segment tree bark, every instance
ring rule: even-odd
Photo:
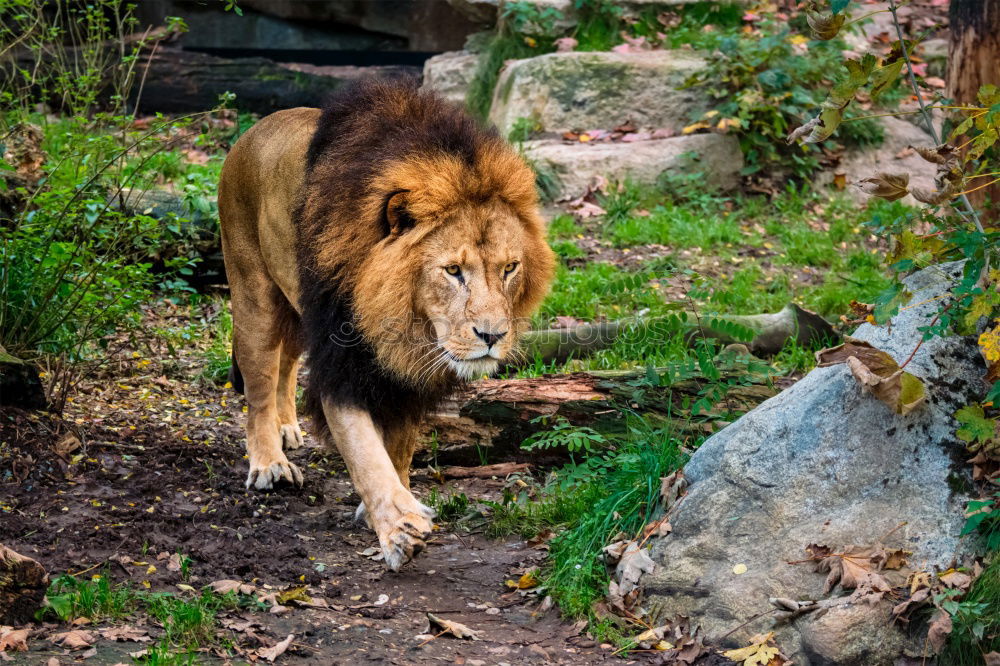
[[[981,86],[989,84],[1000,85],[1000,0],[951,0],[949,12],[950,32],[948,79],[948,95],[958,104],[974,102]],[[1000,182],[969,194],[972,205],[982,211],[988,199],[992,203],[991,208],[985,211],[984,217],[989,220],[1000,220]]]
[[[48,577],[44,569],[37,561],[19,554],[0,544],[0,625],[10,625],[17,626],[32,621],[35,612],[41,607],[48,585]]]
[[[522,379],[487,379],[472,383],[444,403],[439,410],[425,419],[421,431],[429,457],[436,457],[439,464],[485,464],[485,458],[527,458],[520,450],[521,443],[532,434],[549,427],[553,420],[562,418],[575,425],[587,426],[607,435],[626,432],[629,414],[639,414],[656,426],[670,426],[678,437],[694,437],[710,435],[735,412],[746,412],[778,392],[774,387],[757,384],[729,388],[726,399],[699,420],[674,417],[697,398],[706,383],[700,380],[684,380],[665,387],[641,383],[646,371],[593,371]],[[532,421],[544,416],[549,423]]]

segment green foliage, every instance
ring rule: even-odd
[[[44,5],[16,0],[12,5],[22,11],[0,26],[0,52],[16,44],[37,60],[32,68],[3,70],[0,153],[3,157],[0,186],[13,201],[0,225],[0,342],[9,352],[27,359],[45,355],[59,359],[63,390],[80,370],[79,362],[98,356],[112,333],[137,326],[141,305],[150,299],[153,288],[187,289],[183,276],[191,273],[195,245],[206,226],[215,235],[215,211],[209,201],[219,166],[217,161],[203,167],[185,165],[173,147],[180,130],[192,127],[201,113],[174,120],[159,118],[140,128],[125,103],[140,73],[135,70],[139,51],[151,45],[147,40],[127,41],[136,26],[132,6],[118,0],[104,0],[83,6],[63,1]],[[160,222],[136,209],[146,188],[174,177],[184,197],[186,210]],[[43,159],[39,167],[12,175],[13,164],[25,150]],[[35,112],[36,105],[50,103],[67,112],[61,119]]]
[[[537,120],[529,117],[519,117],[514,122],[508,135],[508,139],[512,142],[516,143],[520,143],[531,139],[533,135],[541,129]]]
[[[443,523],[451,523],[463,517],[469,513],[470,507],[470,502],[465,493],[453,493],[446,496],[442,495],[436,488],[432,488],[427,500],[429,506],[435,510],[436,514],[435,519]]]
[[[994,556],[983,572],[974,582],[970,590],[961,601],[941,600],[941,604],[952,616],[953,628],[939,662],[955,666],[978,666],[983,663],[983,654],[1000,650],[1000,558]]]
[[[539,431],[524,441],[522,445],[523,449],[529,451],[545,450],[556,448],[564,448],[571,454],[582,452],[589,454],[593,453],[603,447],[607,442],[604,436],[589,427],[573,426],[564,417],[555,421],[550,430]],[[547,422],[548,417],[543,416],[532,420],[533,423]]]
[[[210,327],[205,333],[210,337],[210,342],[204,352],[204,366],[200,376],[205,379],[220,385],[226,381],[232,360],[231,342],[233,338],[233,322],[231,312],[226,302],[219,300],[216,304],[216,313],[209,323]]]
[[[63,622],[71,622],[78,618],[87,618],[92,622],[121,621],[140,613],[147,615],[163,627],[164,635],[160,643],[152,647],[140,663],[147,664],[192,664],[194,649],[219,644],[217,614],[221,611],[252,605],[254,601],[231,592],[224,595],[216,594],[207,589],[191,596],[182,596],[172,593],[136,589],[127,584],[114,584],[106,572],[89,580],[66,574],[59,576],[53,580],[47,593],[47,604],[39,613],[39,620],[53,619]],[[182,578],[184,570],[186,557],[182,557]]]
[[[739,123],[730,131],[738,136],[747,165],[743,174],[783,171],[802,179],[807,178],[819,165],[819,151],[810,146],[787,145],[785,136],[806,119],[824,98],[819,88],[840,66],[844,44],[839,41],[808,41],[784,21],[766,19],[755,24],[757,31],[751,34],[735,32],[720,35],[715,45],[716,55],[705,70],[695,75],[687,84],[700,86],[714,100],[712,112],[700,121],[707,125],[717,124],[722,119],[735,119]],[[868,145],[880,142],[882,137],[879,127],[871,121],[864,121],[854,133],[841,137],[846,144]],[[808,58],[796,50],[807,41]]]
[[[637,419],[631,426],[627,435],[605,452],[589,456],[579,464],[572,463],[553,473],[545,492],[571,495],[583,499],[581,512],[566,529],[550,542],[550,559],[543,573],[543,582],[564,613],[571,616],[589,616],[594,602],[603,597],[607,589],[608,572],[601,556],[603,548],[619,531],[637,538],[645,524],[659,517],[661,510],[659,501],[660,479],[680,467],[685,459],[679,440],[668,430],[655,429]]]

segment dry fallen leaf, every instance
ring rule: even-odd
[[[255,586],[234,580],[225,579],[211,582],[208,586],[211,590],[219,594],[225,594],[229,592],[236,592],[240,594],[250,595],[256,590]]]
[[[650,573],[654,570],[655,566],[646,549],[640,547],[639,543],[633,540],[627,542],[619,541],[605,547],[604,551],[611,563],[617,562],[615,575],[618,587],[618,592],[623,596],[627,596],[639,587],[639,580],[644,573]]]
[[[122,626],[106,628],[100,630],[101,637],[108,640],[120,641],[148,642],[152,640],[148,635],[147,630],[127,625]]]
[[[972,576],[962,572],[953,570],[951,570],[943,574],[939,575],[939,580],[949,587],[965,590],[969,588],[973,580]]]
[[[927,641],[934,653],[940,652],[953,628],[951,615],[943,610],[938,609],[932,618],[929,627]]]
[[[52,642],[65,648],[72,650],[87,648],[91,646],[98,639],[93,632],[82,630],[71,630],[71,631],[55,634],[49,638]]]
[[[824,587],[824,594],[830,593],[838,584],[845,590],[854,589],[851,600],[857,602],[864,601],[874,605],[895,586],[887,579],[887,571],[899,572],[893,574],[894,583],[902,584],[907,579],[902,570],[906,562],[906,557],[909,553],[900,549],[889,549],[880,544],[872,546],[848,546],[841,551],[835,552],[827,546],[812,544],[805,548],[816,563],[816,572],[829,572]]]
[[[670,511],[675,504],[681,499],[686,492],[687,485],[687,481],[682,470],[678,470],[668,476],[661,478],[660,498],[663,505],[664,511]]]
[[[78,438],[72,433],[67,433],[54,445],[54,452],[61,458],[68,460],[70,454],[80,448],[82,444]]]
[[[751,644],[746,647],[723,652],[723,656],[733,661],[741,663],[745,666],[781,666],[787,662],[774,642],[774,632],[753,636],[750,640]]]
[[[577,40],[571,37],[564,37],[557,39],[553,42],[557,49],[557,52],[570,52],[574,50],[578,44]]]
[[[923,382],[913,375],[902,370],[893,358],[885,352],[864,341],[848,337],[843,344],[816,352],[817,367],[826,367],[843,363],[847,364],[852,374],[865,390],[890,407],[898,414],[905,415],[922,405],[926,399],[926,392]]]
[[[273,646],[268,648],[261,648],[257,650],[257,656],[270,662],[273,662],[287,650],[294,638],[294,634],[289,634],[286,638]]]
[[[449,634],[459,639],[480,640],[480,632],[472,629],[462,623],[446,620],[428,612],[427,617],[432,627],[439,627],[442,633]]]
[[[174,553],[169,556],[167,565],[166,566],[167,570],[175,572],[180,571],[182,567],[181,559],[181,555],[178,553]]]
[[[29,629],[22,629],[12,630],[4,627],[7,631],[0,630],[0,652],[7,651],[15,652],[28,650],[27,640],[29,636]]]

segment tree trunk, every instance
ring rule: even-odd
[[[549,427],[553,420],[562,418],[575,425],[587,426],[606,434],[624,433],[627,427],[627,416],[631,413],[639,414],[655,425],[671,426],[676,436],[694,438],[711,434],[736,413],[748,411],[778,392],[774,387],[756,384],[729,388],[723,401],[699,419],[675,418],[673,414],[686,413],[705,385],[704,380],[685,380],[666,386],[653,386],[642,382],[646,371],[593,371],[522,379],[487,379],[472,383],[444,403],[438,411],[425,419],[421,429],[429,457],[436,457],[440,464],[484,464],[488,459],[519,457],[520,445],[531,434]],[[543,415],[549,423],[532,422]]]
[[[48,577],[44,569],[37,561],[18,554],[0,544],[0,625],[10,625],[17,626],[32,621],[35,612],[41,607],[48,585]]]
[[[988,84],[1000,85],[1000,0],[951,0],[949,16],[951,35],[949,49],[948,94],[957,104],[974,102],[981,86]],[[991,186],[968,194],[973,206],[982,211],[987,199],[992,203],[991,208],[986,211],[985,218],[989,220],[1000,220],[1000,182]]]

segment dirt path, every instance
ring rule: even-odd
[[[307,473],[302,490],[283,488],[268,494],[245,491],[241,400],[230,392],[211,388],[194,389],[188,381],[136,374],[88,384],[67,411],[68,423],[9,410],[0,412],[0,542],[40,561],[54,574],[67,571],[87,577],[106,570],[114,580],[179,593],[178,582],[197,588],[222,578],[254,583],[262,591],[307,583],[310,593],[328,603],[328,609],[292,608],[285,612],[227,612],[222,619],[232,641],[245,655],[294,634],[294,642],[279,663],[354,664],[370,661],[397,664],[451,663],[460,664],[540,663],[593,664],[618,660],[552,611],[539,613],[539,595],[509,590],[503,583],[540,564],[545,552],[516,539],[490,540],[480,534],[438,530],[419,559],[395,574],[368,556],[378,547],[374,533],[351,519],[358,500],[338,459],[311,445],[291,456]],[[482,641],[465,641],[443,636],[428,641],[427,611],[482,632]],[[40,627],[22,663],[46,663],[67,653],[44,639],[57,628]],[[103,641],[86,663],[119,663],[143,645]],[[502,480],[466,480],[454,489],[474,497],[497,497]],[[178,552],[193,559],[187,580],[168,568],[167,556]],[[432,482],[425,478],[414,483],[418,496],[427,496]],[[219,660],[206,652],[204,661]]]

